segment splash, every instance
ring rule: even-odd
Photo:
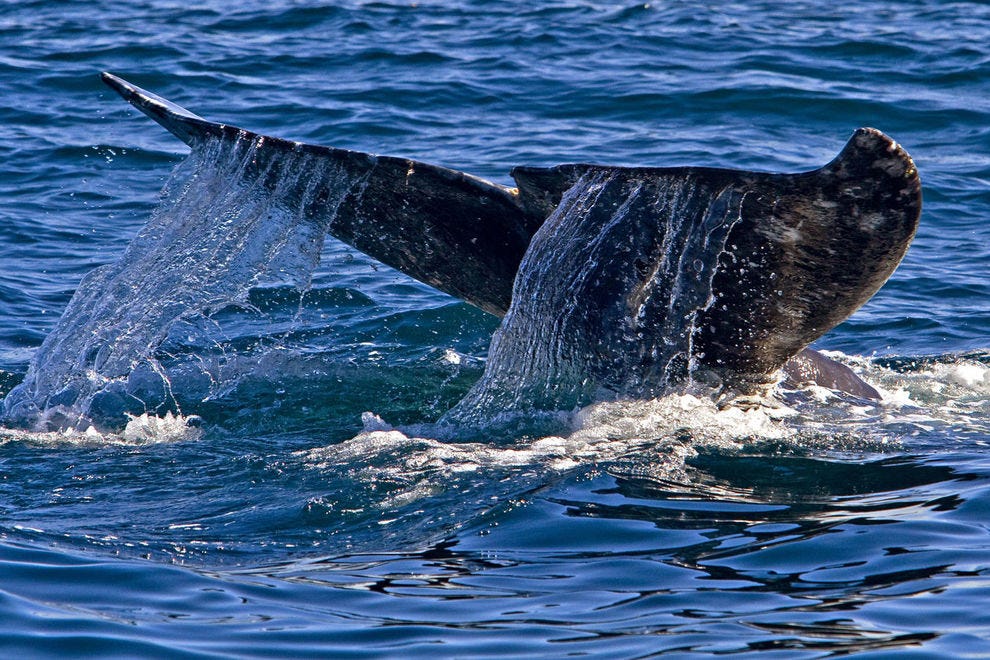
[[[340,444],[300,452],[297,456],[310,468],[338,474],[342,469],[369,491],[363,502],[378,511],[404,506],[416,509],[425,498],[464,498],[464,504],[481,510],[492,503],[470,498],[480,482],[488,485],[483,491],[488,498],[494,484],[511,484],[506,490],[516,494],[570,475],[600,471],[619,476],[690,488],[695,478],[693,458],[716,455],[782,455],[856,459],[927,449],[952,451],[945,439],[956,437],[964,450],[984,445],[990,430],[990,357],[986,353],[918,359],[896,358],[874,359],[829,351],[828,356],[848,365],[883,393],[882,401],[869,401],[816,386],[778,392],[782,399],[767,399],[732,406],[708,396],[679,393],[651,399],[607,401],[589,404],[568,417],[565,433],[515,438],[510,444],[491,441],[506,436],[497,434],[477,442],[457,442],[443,438],[443,425],[394,428],[373,413],[364,413],[364,432]]]
[[[515,438],[510,444],[491,442],[495,435],[478,442],[457,442],[442,438],[443,426],[393,427],[371,412],[364,415],[364,432],[342,443],[296,454],[308,467],[334,474],[343,470],[370,491],[363,502],[383,511],[406,505],[415,510],[425,498],[464,497],[464,505],[484,509],[486,502],[469,500],[478,484],[507,483],[515,494],[569,475],[606,470],[611,475],[690,487],[694,479],[693,458],[715,455],[779,455],[860,458],[931,448],[951,452],[945,438],[957,436],[963,449],[985,444],[990,416],[990,357],[986,353],[919,359],[894,358],[874,359],[829,351],[829,357],[847,364],[882,392],[883,400],[873,402],[814,386],[778,392],[782,400],[766,399],[746,405],[727,405],[708,396],[679,393],[652,399],[604,401],[584,406],[568,417],[567,431],[554,435]]]
[[[838,392],[814,386],[780,392],[783,399],[795,412],[794,423],[800,427],[804,447],[820,447],[828,450],[877,451],[902,450],[907,447],[913,450],[949,451],[966,446],[984,446],[990,430],[990,355],[984,352],[942,356],[869,358],[828,351],[827,356],[849,366],[879,391],[882,398],[876,402],[845,396]]]
[[[262,284],[287,284],[304,291],[319,259],[327,224],[343,198],[361,182],[345,172],[342,167],[299,151],[275,159],[263,157],[263,140],[206,141],[176,168],[162,193],[162,201],[149,221],[117,262],[97,269],[84,278],[61,319],[39,349],[23,382],[8,394],[3,405],[5,423],[46,429],[85,429],[94,424],[121,425],[129,414],[180,412],[168,377],[155,352],[172,333],[188,332],[191,326],[209,326],[212,314],[232,304],[249,305],[248,291]],[[315,222],[309,208],[316,203],[326,208]]]
[[[119,432],[102,431],[93,426],[89,426],[83,429],[69,428],[52,431],[28,431],[0,428],[0,444],[11,441],[48,446],[83,446],[90,445],[103,446],[108,445],[139,446],[199,440],[203,431],[200,418],[196,416],[183,416],[168,412],[162,416],[156,416],[145,413],[137,416],[129,416],[126,426]]]
[[[517,438],[510,444],[488,441],[458,442],[432,437],[444,431],[443,426],[429,425],[394,429],[374,413],[363,414],[364,432],[342,443],[300,452],[295,455],[308,467],[329,473],[346,472],[353,481],[369,491],[363,502],[373,502],[376,509],[390,510],[442,495],[460,494],[466,506],[489,507],[491,502],[468,502],[481,483],[483,492],[490,493],[493,484],[503,484],[514,493],[526,491],[528,484],[543,484],[575,471],[602,469],[661,480],[688,482],[687,463],[700,452],[737,453],[756,440],[799,444],[799,434],[786,420],[795,413],[786,407],[720,407],[710,398],[677,393],[656,399],[601,402],[584,407],[572,417],[572,426],[566,433],[535,438]]]
[[[442,420],[452,425],[486,424],[506,411],[539,412],[571,409],[595,401],[629,398],[650,399],[676,388],[690,388],[697,374],[693,346],[699,315],[713,303],[712,284],[728,234],[741,215],[742,194],[729,186],[716,190],[693,176],[650,177],[624,171],[590,170],[574,184],[533,239],[516,278],[510,310],[493,339],[483,380]]]

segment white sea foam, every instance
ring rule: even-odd
[[[990,368],[978,363],[964,360],[954,364],[944,365],[938,365],[933,371],[934,376],[947,382],[975,392],[990,394]]]
[[[647,464],[652,474],[660,478],[677,475],[682,479],[686,460],[701,450],[734,451],[755,440],[787,441],[796,438],[796,432],[784,421],[794,412],[781,406],[719,407],[713,399],[684,394],[667,396],[656,400],[610,402],[593,404],[574,414],[572,429],[566,434],[546,436],[533,440],[521,439],[509,446],[478,442],[448,442],[393,428],[373,412],[363,414],[364,431],[346,442],[298,453],[297,457],[315,469],[335,471],[344,468],[365,483],[387,483],[392,490],[390,496],[379,502],[384,507],[411,502],[449,486],[451,480],[474,474],[489,480],[539,475],[547,476],[582,467],[592,468],[618,460]]]
[[[47,445],[146,445],[198,440],[203,432],[201,419],[194,415],[186,416],[168,412],[162,417],[146,414],[131,416],[124,430],[118,433],[98,430],[93,426],[89,426],[84,429],[70,428],[54,431],[35,431],[0,428],[0,443],[15,441]]]
[[[125,442],[135,444],[148,444],[198,439],[202,434],[202,420],[197,416],[189,416],[175,415],[171,412],[167,412],[163,417],[152,416],[145,413],[138,416],[129,416],[129,420],[121,436]]]
[[[879,359],[829,352],[828,356],[848,365],[878,390],[882,398],[876,403],[864,403],[860,400],[851,401],[835,393],[825,397],[814,388],[806,388],[800,391],[815,401],[796,405],[805,431],[816,431],[821,435],[854,437],[863,446],[928,449],[927,442],[936,441],[939,449],[953,449],[947,438],[958,438],[964,443],[975,434],[990,434],[990,369],[985,353],[910,359],[901,358]]]
[[[773,400],[747,401],[745,405],[721,405],[711,397],[676,394],[652,400],[593,403],[572,415],[569,432],[533,439],[520,438],[510,446],[476,442],[449,442],[430,437],[429,428],[397,429],[372,412],[363,415],[364,431],[344,443],[300,453],[301,459],[316,469],[330,469],[344,465],[364,478],[399,485],[382,506],[411,501],[448,486],[448,482],[473,473],[489,479],[518,475],[551,475],[556,472],[620,463],[651,478],[690,479],[685,471],[686,461],[699,452],[760,451],[761,446],[773,451],[858,452],[866,453],[894,451],[922,442],[933,431],[944,440],[946,427],[987,432],[989,423],[975,423],[990,418],[990,369],[978,359],[964,358],[922,361],[891,369],[869,359],[832,352],[828,355],[849,365],[881,392],[882,400],[875,402],[854,399],[820,387],[810,387],[785,395],[788,405],[773,404]]]

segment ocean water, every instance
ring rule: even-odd
[[[917,237],[899,269],[867,305],[816,343],[883,392],[878,404],[812,388],[777,392],[778,403],[745,410],[680,393],[656,400],[591,405],[578,413],[567,432],[551,436],[502,434],[462,443],[431,436],[429,427],[479,379],[497,319],[397,273],[331,238],[321,244],[319,263],[276,254],[287,281],[259,282],[237,304],[212,306],[157,335],[152,323],[128,350],[152,347],[167,376],[130,370],[146,388],[117,426],[65,431],[11,425],[0,430],[0,651],[10,657],[631,657],[720,655],[798,657],[990,656],[990,346],[990,128],[990,6],[980,2],[744,3],[293,2],[23,1],[0,4],[0,396],[19,384],[88,273],[116,262],[157,212],[161,190],[189,180],[188,148],[104,87],[98,73],[109,70],[207,117],[270,135],[441,164],[509,185],[512,166],[584,162],[653,166],[698,165],[790,172],[812,169],[830,160],[857,126],[874,126],[890,134],[912,154],[923,180],[924,207]],[[131,284],[131,302],[154,315],[156,296],[177,286],[163,269]],[[240,228],[260,201],[224,205]],[[180,245],[216,246],[205,227]],[[81,323],[65,341],[93,341]]]

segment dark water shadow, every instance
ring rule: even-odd
[[[789,650],[842,655],[847,653],[915,647],[938,639],[947,632],[938,620],[904,620],[893,626],[876,624],[870,612],[896,610],[903,598],[939,598],[956,584],[986,578],[986,571],[973,563],[973,553],[985,553],[988,542],[979,519],[968,519],[965,510],[970,499],[985,497],[987,476],[926,457],[896,456],[858,462],[791,456],[739,456],[705,453],[688,462],[689,483],[616,476],[613,486],[592,490],[584,499],[552,498],[567,517],[652,524],[662,537],[690,531],[699,535],[698,543],[648,553],[656,562],[690,571],[696,578],[696,604],[675,614],[704,622],[706,626],[742,623],[748,632],[725,648],[725,653]],[[631,593],[623,606],[658,601],[667,587]],[[719,592],[725,599],[720,610],[704,609],[704,591]],[[685,652],[707,649],[709,641],[678,649]],[[745,602],[774,601],[769,610]]]
[[[985,579],[986,534],[980,517],[967,509],[982,497],[988,482],[978,465],[956,457],[888,456],[859,461],[789,456],[703,454],[690,461],[685,478],[668,481],[612,475],[609,465],[580,469],[515,494],[442,539],[414,552],[338,555],[245,570],[237,575],[262,575],[293,588],[366,593],[368,599],[350,614],[376,632],[401,636],[430,630],[449,635],[472,634],[481,644],[514,637],[544,648],[549,655],[625,650],[630,658],[671,654],[740,655],[780,651],[815,657],[913,649],[938,654],[980,642],[947,627],[945,612],[958,607],[956,585]],[[930,603],[931,619],[917,617],[917,606],[904,606],[907,598]],[[963,631],[972,621],[957,621]]]

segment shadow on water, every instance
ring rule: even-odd
[[[371,656],[402,644],[403,654],[423,656],[469,644],[473,652],[543,649],[548,655],[605,653],[642,657],[665,653],[747,654],[786,650],[802,657],[923,648],[934,654],[945,648],[987,649],[973,631],[987,621],[971,604],[987,592],[970,579],[985,575],[986,540],[974,495],[986,487],[986,476],[954,467],[967,461],[895,456],[856,462],[788,456],[730,456],[703,454],[689,462],[689,481],[650,480],[611,474],[610,465],[579,469],[508,496],[458,530],[414,552],[371,552],[301,557],[272,565],[202,571],[231,618],[263,616],[272,624],[264,648],[286,650],[310,639],[307,625],[335,633],[331,647]],[[918,607],[929,601],[929,620],[904,619],[905,599]],[[284,602],[305,602],[312,622],[298,629],[300,613],[284,611]],[[258,641],[234,625],[229,632],[229,649]],[[440,517],[455,504],[434,499],[429,515]]]
[[[627,563],[643,577],[682,568],[678,579],[660,579],[654,590],[638,588],[617,603],[598,607],[603,629],[615,624],[628,633],[630,621],[606,614],[616,607],[654,621],[664,609],[671,618],[651,634],[676,634],[682,643],[694,633],[699,641],[678,650],[734,653],[786,649],[837,653],[917,646],[943,635],[945,621],[915,622],[908,632],[905,622],[868,613],[893,607],[906,596],[922,598],[947,591],[953,583],[986,574],[984,563],[972,564],[973,553],[985,553],[987,538],[977,523],[959,514],[967,505],[966,483],[985,489],[986,476],[968,473],[928,459],[901,456],[854,462],[787,456],[732,456],[704,453],[688,462],[689,483],[614,476],[603,488],[599,477],[574,497],[548,496],[547,501],[563,508],[564,517],[586,521],[585,533],[601,533],[597,547],[568,557],[572,565],[580,558],[589,567],[608,561]],[[607,536],[617,523],[654,528],[656,542],[684,540],[684,546],[629,551],[630,543],[618,543],[614,552]],[[623,634],[620,630],[600,630],[599,636]]]

